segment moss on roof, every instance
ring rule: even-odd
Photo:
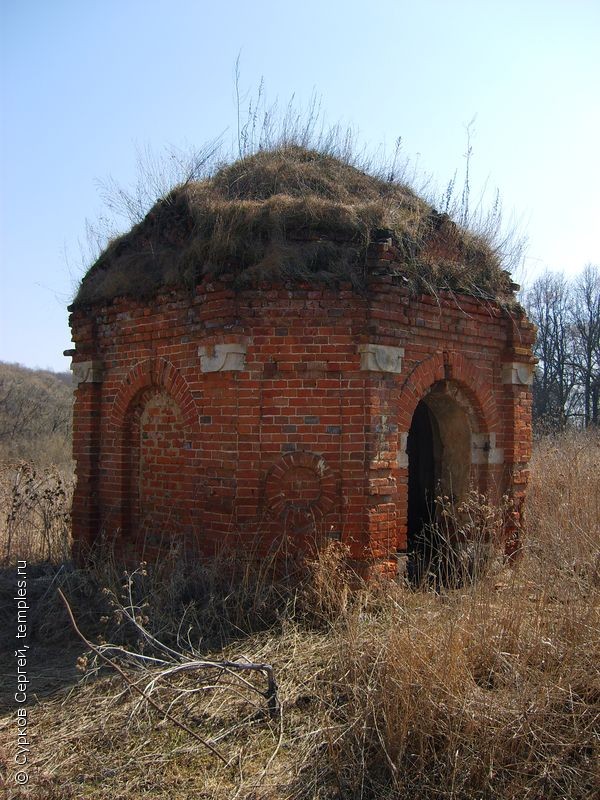
[[[195,286],[204,276],[230,274],[238,287],[283,280],[335,283],[348,280],[357,287],[365,284],[367,249],[372,242],[390,237],[401,253],[401,274],[415,291],[449,290],[505,301],[512,298],[510,278],[490,244],[482,238],[456,226],[447,216],[439,214],[407,186],[371,175],[331,155],[295,146],[261,151],[223,167],[207,179],[178,186],[154,205],[143,221],[111,243],[85,275],[74,302],[75,307],[105,302],[122,295],[146,299],[168,286]]]

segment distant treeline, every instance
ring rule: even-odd
[[[581,427],[599,426],[600,420],[600,267],[588,264],[579,276],[569,281],[563,274],[547,272],[536,280],[524,294],[524,303],[530,319],[539,328],[534,352],[539,360],[534,379],[534,423],[538,432],[560,431],[570,425]]]
[[[0,362],[0,460],[7,461],[30,459],[41,465],[56,464],[66,467],[70,462],[71,454],[72,411],[73,399],[72,377],[69,372],[59,373],[43,370],[33,370],[20,365]]]

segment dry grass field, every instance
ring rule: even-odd
[[[214,565],[184,565],[176,552],[159,570],[142,567],[129,576],[119,572],[107,553],[98,553],[93,569],[85,575],[64,560],[65,517],[52,530],[34,513],[20,526],[12,519],[13,539],[7,550],[7,515],[2,511],[5,564],[1,579],[4,709],[0,722],[2,771],[9,797],[54,798],[172,798],[271,800],[287,798],[457,798],[592,798],[600,785],[600,436],[572,434],[536,443],[521,556],[513,565],[493,558],[477,581],[436,593],[394,584],[361,585],[346,570],[340,548],[326,549],[294,579],[272,579],[268,564],[247,563],[225,556]],[[28,558],[30,677],[28,708],[29,782],[22,790],[14,785],[16,738],[14,631],[16,562]],[[127,674],[127,680],[106,666],[76,638],[56,591],[60,586],[69,599],[81,629]],[[265,674],[238,668],[250,662],[273,665],[281,708],[268,714]],[[232,667],[201,667],[199,659],[234,662]],[[140,687],[160,708],[152,707],[131,684]],[[49,555],[54,565],[33,562]]]

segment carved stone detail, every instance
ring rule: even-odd
[[[484,433],[474,433],[471,437],[471,464],[504,464],[504,454],[502,449],[496,447],[496,433],[491,433],[488,435]]]
[[[404,348],[374,344],[363,344],[358,346],[358,351],[361,355],[361,370],[392,373],[401,373],[402,369],[402,362],[404,355]]]
[[[247,345],[244,343],[223,343],[210,346],[201,346],[197,349],[201,364],[201,371],[204,373],[234,371],[243,371],[245,368],[245,362],[247,350]]]
[[[73,373],[74,382],[78,384],[85,383],[98,383],[103,381],[103,363],[100,361],[89,360],[91,361],[73,362],[70,367]]]
[[[399,435],[399,443],[397,455],[397,466],[400,468],[408,468],[409,462],[407,450],[408,438],[408,432],[401,432]]]
[[[504,384],[523,385],[530,386],[533,384],[534,364],[519,362],[510,362],[502,364],[502,381]]]

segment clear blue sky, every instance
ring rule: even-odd
[[[374,148],[402,136],[404,151],[442,186],[464,165],[465,125],[476,115],[472,140],[474,191],[485,184],[499,188],[506,213],[513,212],[529,239],[526,275],[530,278],[546,267],[573,275],[588,262],[600,264],[600,0],[375,0],[233,1],[220,3],[183,0],[0,0],[1,139],[0,206],[0,359],[56,369],[69,368],[61,352],[70,346],[66,309],[81,274],[78,240],[85,240],[85,221],[103,213],[96,182],[109,176],[126,183],[134,178],[136,147],[202,143],[227,129],[226,137],[235,135],[234,64],[241,52],[241,87],[252,92],[264,76],[268,98],[285,103],[294,92],[302,104],[316,91],[328,120],[358,127],[361,140]]]

